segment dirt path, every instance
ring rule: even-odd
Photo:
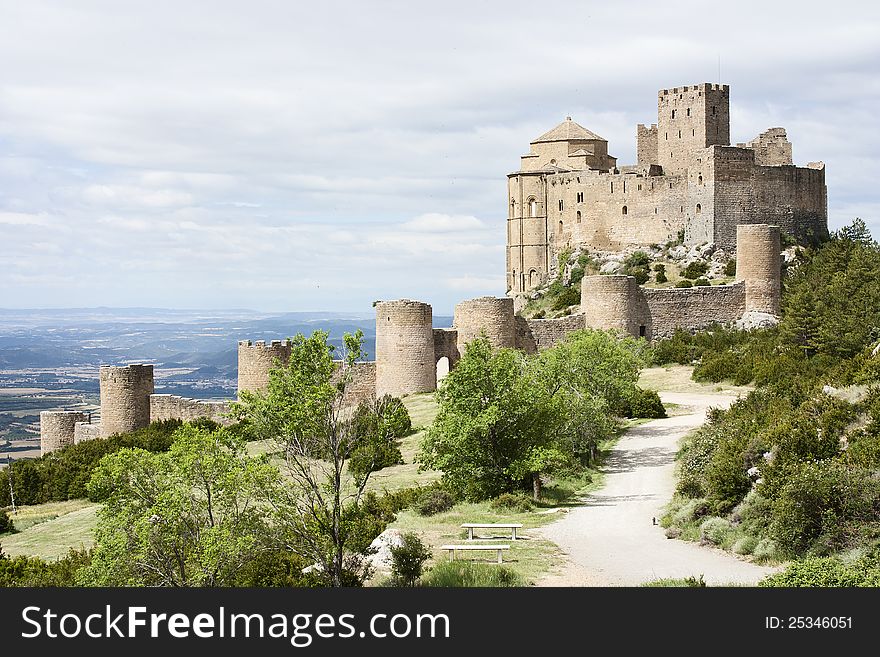
[[[736,399],[734,395],[668,392],[660,394],[664,403],[679,404],[678,415],[649,422],[628,431],[608,457],[605,468],[606,480],[604,487],[584,500],[584,505],[574,508],[563,518],[539,530],[540,534],[559,545],[571,561],[562,571],[547,577],[539,585],[556,586],[597,585],[601,586],[636,585],[658,578],[677,578],[702,575],[708,584],[753,584],[776,569],[754,565],[722,551],[664,537],[664,529],[652,523],[652,518],[658,518],[674,491],[674,458],[680,438],[703,422],[708,407],[726,407]]]

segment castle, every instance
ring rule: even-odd
[[[587,328],[612,329],[650,340],[669,336],[677,329],[697,330],[716,322],[732,323],[747,315],[779,316],[781,293],[781,232],[803,239],[827,233],[824,167],[817,163],[804,168],[791,166],[791,148],[782,129],[772,129],[751,143],[728,147],[728,87],[706,84],[660,91],[658,126],[639,126],[639,166],[618,168],[604,140],[569,120],[535,141],[520,170],[509,176],[511,202],[508,226],[508,297],[482,297],[460,302],[455,308],[452,328],[433,328],[433,308],[427,303],[405,299],[376,303],[376,361],[355,364],[343,403],[351,405],[387,394],[402,396],[435,390],[441,364],[453,369],[468,342],[483,333],[495,348],[514,348],[530,353],[552,346],[570,333]],[[737,280],[733,284],[686,288],[642,288],[631,276],[599,275],[582,278],[580,311],[556,319],[527,319],[515,313],[513,296],[538,285],[548,277],[557,250],[574,243],[615,248],[667,240],[683,227],[689,242],[714,241],[736,255]],[[101,424],[91,423],[82,412],[45,410],[41,414],[41,446],[44,454],[63,446],[141,428],[156,420],[210,418],[225,423],[229,404],[153,393],[153,365],[101,366],[100,371]],[[242,341],[238,345],[238,391],[265,391],[275,362],[288,362],[292,349],[288,341]],[[550,225],[558,220],[558,229],[551,232]]]
[[[706,83],[660,90],[658,94],[657,124],[637,126],[637,164],[617,167],[617,159],[608,154],[608,141],[568,118],[532,142],[529,154],[522,156],[519,170],[508,175],[507,263],[507,293],[521,294],[547,283],[556,273],[558,256],[563,250],[579,246],[608,250],[667,243],[683,231],[686,245],[710,242],[730,254],[736,249],[736,226],[762,222],[775,225],[800,243],[827,235],[827,199],[824,164],[816,161],[802,168],[792,165],[792,148],[783,128],[771,128],[749,142],[730,146],[729,86]]]

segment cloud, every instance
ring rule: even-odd
[[[705,2],[642,3],[625,13],[611,3],[564,1],[545,13],[524,2],[362,3],[352,0],[334,3],[210,0],[123,5],[109,0],[31,0],[6,7],[0,27],[0,61],[17,62],[0,78],[0,266],[28,275],[27,281],[3,289],[0,305],[67,305],[85,289],[94,305],[362,310],[377,298],[415,297],[449,310],[464,294],[503,293],[507,173],[516,169],[531,140],[569,116],[609,140],[609,149],[623,165],[635,160],[635,124],[655,122],[657,89],[717,79],[719,59],[723,81],[731,84],[733,141],[750,139],[769,126],[786,126],[797,162],[826,161],[832,229],[860,213],[880,236],[880,203],[871,173],[880,169],[880,133],[873,129],[879,106],[880,6],[872,2],[800,2],[797,8],[754,0],[713,7],[713,21],[726,29],[706,30]],[[571,29],[584,29],[589,38],[565,38]]]

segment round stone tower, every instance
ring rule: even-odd
[[[581,309],[585,316],[585,327],[606,330],[616,329],[637,337],[651,338],[649,314],[637,283],[634,277],[621,275],[596,275],[583,278],[581,284]]]
[[[757,312],[768,313],[776,316],[780,315],[781,287],[781,236],[779,227],[763,224],[737,225],[736,278],[745,282],[745,312]]]
[[[486,296],[460,302],[455,306],[453,327],[457,330],[457,346],[460,354],[464,354],[465,345],[484,332],[494,348],[515,348],[515,333],[514,302],[512,298],[499,298]]]
[[[84,422],[88,419],[83,412],[75,411],[41,411],[40,419],[41,455],[45,455],[62,447],[74,444],[75,427],[77,422]]]
[[[376,303],[376,397],[388,394],[399,396],[436,390],[436,369],[431,306],[425,303],[405,299]]]
[[[106,437],[119,433],[130,432],[148,426],[150,422],[150,396],[154,391],[153,365],[134,364],[125,366],[100,366],[101,436]]]
[[[268,386],[269,378],[269,371],[276,366],[276,360],[285,366],[289,361],[292,349],[291,341],[274,340],[267,344],[264,340],[253,343],[249,340],[238,342],[238,392],[245,390],[251,392],[265,392]]]

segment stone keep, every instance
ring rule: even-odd
[[[762,224],[737,226],[737,279],[745,282],[745,312],[760,312],[778,316],[780,312],[781,288],[781,236],[779,227]]]
[[[454,311],[454,327],[457,332],[457,347],[460,354],[464,354],[466,344],[474,339],[484,332],[493,348],[514,348],[516,342],[513,298],[499,298],[487,296],[464,301],[456,305]]]
[[[105,438],[114,434],[130,432],[148,426],[150,422],[150,397],[154,389],[153,365],[134,364],[125,366],[100,366],[101,435]]]
[[[266,392],[269,380],[269,372],[278,362],[284,366],[289,362],[292,346],[290,341],[274,340],[267,344],[264,340],[253,343],[249,340],[245,340],[238,343],[238,392],[245,390],[251,392]]]
[[[41,411],[40,416],[41,455],[45,455],[62,447],[75,444],[75,428],[77,423],[85,422],[87,418],[84,413],[77,411]]]
[[[432,320],[432,308],[429,304],[405,299],[376,303],[376,397],[388,394],[399,396],[436,390],[436,369]]]

